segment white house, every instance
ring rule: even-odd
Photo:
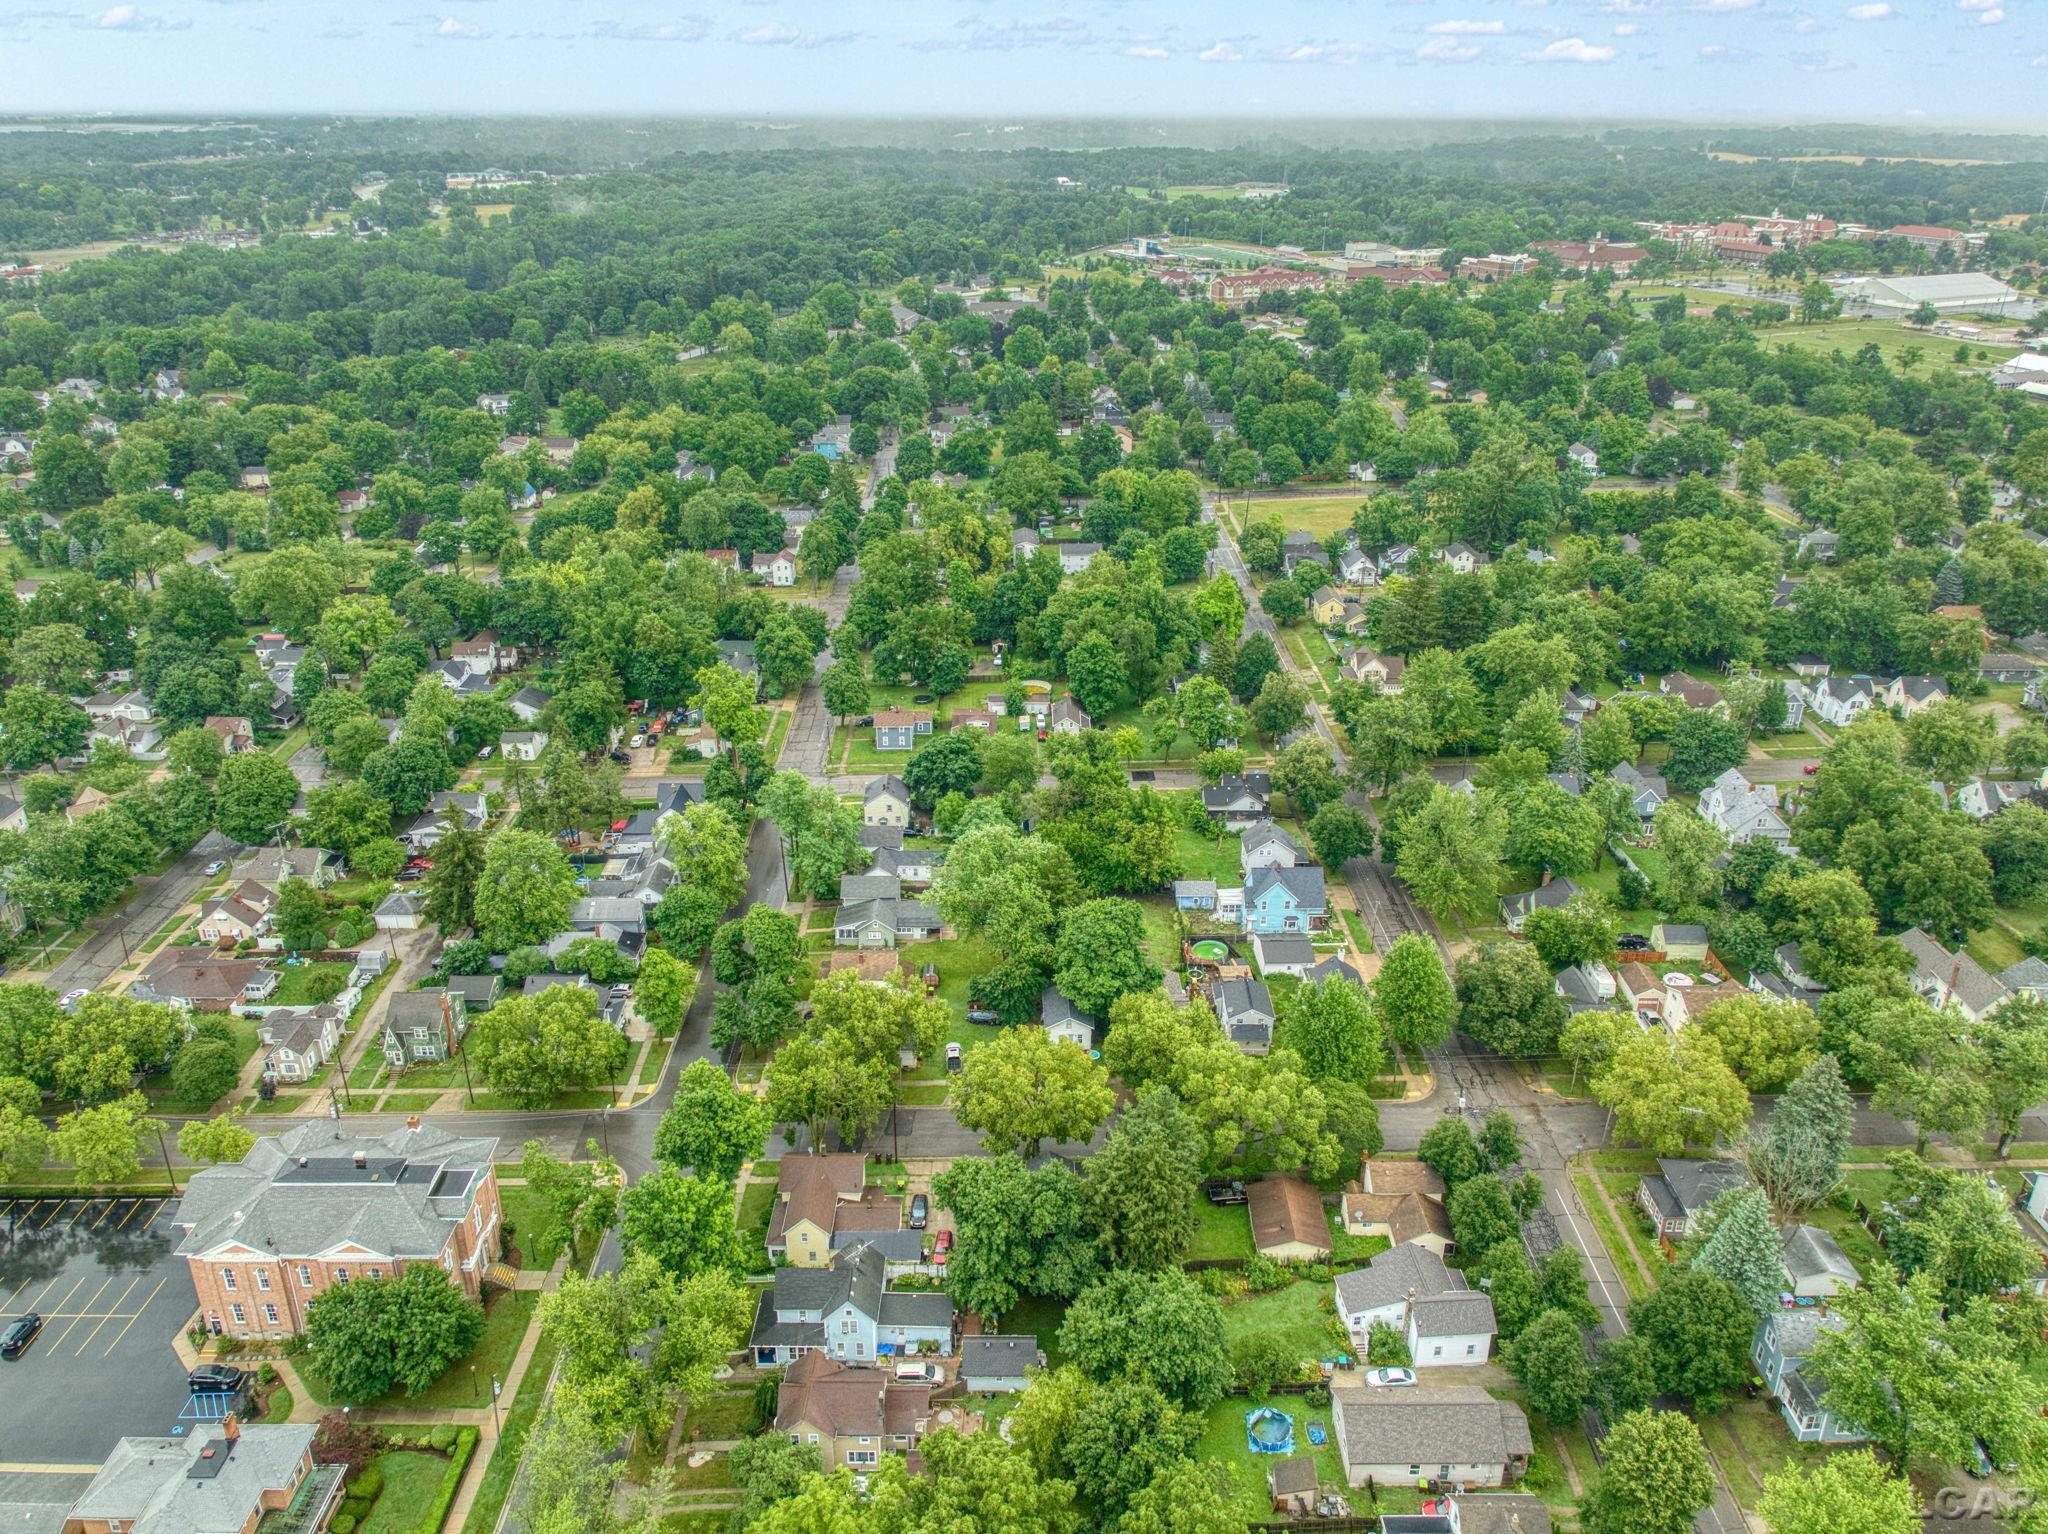
[[[1096,1033],[1093,1020],[1081,1012],[1068,997],[1055,986],[1048,985],[1041,994],[1041,1022],[1048,1036],[1057,1042],[1071,1042],[1086,1051],[1094,1050]]]
[[[1778,810],[1778,786],[1770,783],[1752,784],[1734,768],[1729,768],[1702,793],[1698,802],[1698,813],[1727,836],[1731,844],[1738,845],[1755,840],[1768,840],[1781,847],[1790,845],[1792,831]]]
[[[1479,1365],[1490,1358],[1497,1329],[1491,1299],[1486,1293],[1468,1288],[1435,1250],[1405,1242],[1375,1256],[1367,1266],[1338,1274],[1335,1283],[1336,1310],[1357,1347],[1363,1352],[1374,1325],[1388,1325],[1405,1334],[1415,1368]]]
[[[500,753],[505,759],[529,762],[536,760],[547,748],[550,738],[549,733],[545,731],[522,730],[504,732],[500,738]]]
[[[794,587],[798,573],[797,556],[793,550],[783,549],[771,556],[764,562],[757,558],[755,568],[764,578],[770,586],[781,588]]]
[[[1872,678],[1827,676],[1808,683],[1806,688],[1812,709],[1827,723],[1838,728],[1846,728],[1864,711],[1878,702],[1878,689]]]
[[[871,781],[863,792],[863,823],[869,826],[908,827],[911,811],[910,794],[903,779],[893,774],[887,774]]]

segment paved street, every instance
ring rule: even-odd
[[[822,779],[827,773],[831,726],[817,679],[834,657],[829,643],[817,658],[813,679],[801,688],[793,717],[777,765],[784,770],[796,771],[814,779]],[[846,565],[836,572],[831,588],[820,603],[834,632],[843,621],[858,568]]]
[[[210,861],[230,856],[235,844],[217,832],[210,832],[165,873],[136,879],[136,891],[119,910],[89,923],[91,934],[74,952],[47,975],[42,982],[60,995],[71,990],[98,987],[197,894],[206,877],[205,868]]]

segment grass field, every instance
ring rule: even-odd
[[[1250,519],[1274,517],[1279,519],[1288,530],[1306,530],[1320,537],[1337,530],[1349,527],[1365,496],[1347,495],[1253,498],[1250,509]]]
[[[1339,1350],[1329,1327],[1330,1315],[1322,1306],[1323,1297],[1330,1292],[1326,1285],[1304,1281],[1288,1287],[1226,1303],[1222,1309],[1226,1338],[1233,1344],[1241,1337],[1257,1335],[1280,1338],[1303,1360],[1335,1355]]]
[[[1217,1260],[1249,1258],[1253,1252],[1249,1215],[1245,1206],[1214,1206],[1205,1201],[1199,1208],[1200,1220],[1195,1234],[1184,1254],[1187,1260]]]
[[[1912,372],[1920,377],[1959,369],[1953,355],[1961,341],[1911,328],[1900,322],[1880,319],[1846,319],[1814,325],[1789,325],[1768,331],[1768,342],[1825,354],[1837,350],[1851,356],[1867,344],[1875,344],[1887,365],[1897,369],[1907,348],[1917,348],[1921,355]],[[2018,355],[2018,348],[1992,345],[1982,346],[1970,342],[1971,367],[1990,366]]]
[[[1231,1510],[1248,1522],[1262,1521],[1271,1515],[1266,1477],[1275,1457],[1251,1453],[1247,1446],[1245,1420],[1253,1405],[1244,1397],[1228,1397],[1212,1406],[1206,1414],[1204,1430],[1194,1449],[1195,1457],[1225,1470]],[[1341,1458],[1332,1433],[1319,1449],[1310,1446],[1306,1429],[1311,1420],[1329,1426],[1329,1410],[1307,1407],[1302,1396],[1277,1397],[1273,1403],[1294,1418],[1297,1454],[1314,1454],[1322,1485],[1341,1488],[1345,1483]]]
[[[450,1468],[450,1457],[422,1450],[393,1450],[380,1455],[373,1461],[384,1477],[383,1489],[360,1526],[361,1534],[413,1534],[426,1525]]]
[[[1183,878],[1214,880],[1220,884],[1233,885],[1241,880],[1239,837],[1227,834],[1203,834],[1182,830],[1174,834]]]

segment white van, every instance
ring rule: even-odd
[[[942,1373],[938,1365],[930,1363],[905,1362],[897,1365],[894,1376],[896,1382],[912,1384],[937,1384],[942,1382]]]

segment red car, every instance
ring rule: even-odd
[[[1803,766],[1802,771],[1804,775],[1811,776],[1817,774],[1820,764],[1817,762],[1808,762]]]

